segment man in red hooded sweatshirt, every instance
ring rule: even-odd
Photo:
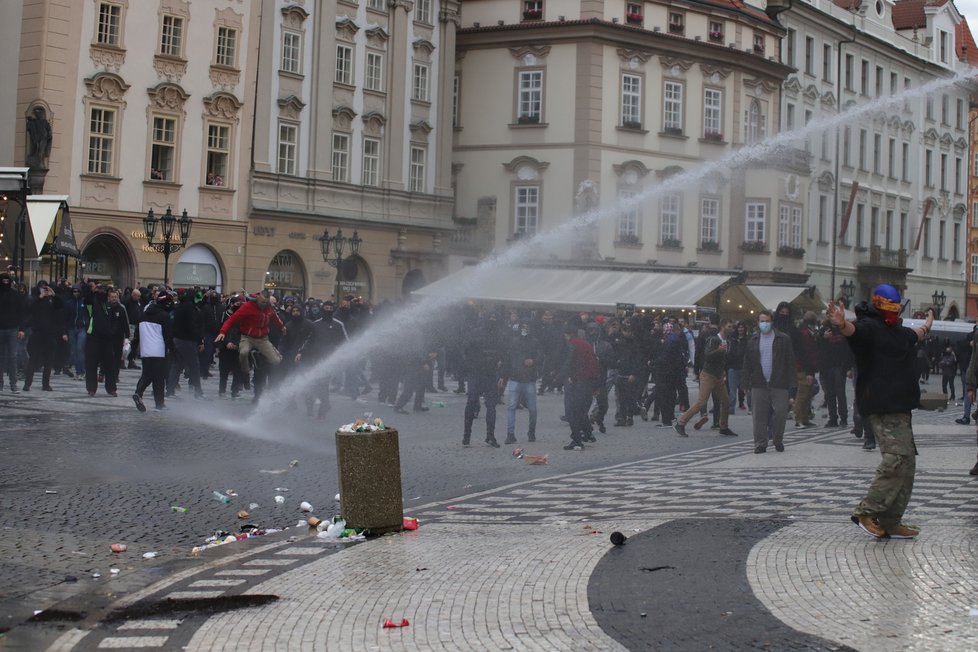
[[[278,365],[283,357],[269,340],[270,327],[274,326],[284,334],[287,329],[270,304],[268,291],[264,290],[253,296],[253,300],[248,301],[236,311],[225,321],[214,341],[222,341],[230,329],[236,325],[240,328],[239,360],[242,370],[246,375],[250,373],[249,355],[254,348],[269,364]]]

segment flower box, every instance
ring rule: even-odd
[[[540,124],[540,115],[520,115],[517,120],[518,124]]]
[[[637,121],[626,120],[622,122],[622,128],[628,129],[641,130],[642,126],[641,122]]]
[[[637,234],[619,234],[618,239],[618,244],[637,245],[641,243]]]
[[[672,136],[682,136],[683,134],[682,128],[678,127],[666,127],[662,130],[664,134]]]
[[[670,33],[681,33],[685,30],[683,24],[679,23],[669,23],[669,29]]]
[[[761,44],[755,44],[753,47],[754,52],[758,54],[763,54],[765,50],[764,46]]]
[[[627,23],[634,24],[642,24],[643,20],[643,15],[640,13],[627,13],[625,16]]]
[[[682,249],[682,244],[680,239],[674,238],[663,238],[661,242],[660,247],[668,249]]]
[[[704,140],[715,142],[723,142],[723,134],[719,132],[713,131],[706,131],[703,136]]]
[[[719,242],[711,240],[703,240],[700,245],[700,249],[704,251],[719,251],[720,246]]]
[[[723,33],[719,31],[713,31],[709,33],[709,40],[716,42],[722,42],[723,38]]]
[[[543,15],[542,9],[528,9],[523,12],[523,18],[526,20],[532,20],[541,19]]]
[[[800,247],[795,247],[783,245],[778,248],[777,254],[780,256],[795,258],[802,258],[805,253],[805,249]]]
[[[743,241],[740,247],[742,251],[746,252],[765,253],[767,250],[767,245],[765,241]]]

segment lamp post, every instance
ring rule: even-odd
[[[170,254],[182,248],[187,244],[192,224],[192,220],[188,217],[187,210],[183,211],[180,220],[176,219],[168,207],[163,217],[158,219],[154,216],[153,209],[149,210],[147,215],[144,219],[144,229],[148,244],[152,249],[164,255],[164,285],[169,286],[168,263]],[[174,242],[174,227],[179,225],[179,242]],[[162,239],[156,240],[158,224],[160,227]]]
[[[848,279],[844,279],[840,286],[841,292],[846,302],[846,308],[850,305],[855,293],[855,283]]]
[[[354,230],[353,236],[348,238],[342,235],[342,229],[337,229],[336,234],[331,236],[325,228],[323,235],[320,239],[323,258],[325,262],[336,269],[335,299],[338,304],[340,297],[340,286],[342,267],[347,244],[350,253],[346,258],[358,255],[363,240],[358,236],[358,232]]]
[[[935,310],[935,318],[939,319],[944,306],[946,302],[946,294],[942,291],[939,292],[935,290],[934,294],[932,296],[932,303]]]

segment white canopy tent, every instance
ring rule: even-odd
[[[29,219],[29,226],[27,242],[27,256],[36,257],[40,255],[45,244],[52,234],[53,228],[61,210],[67,205],[68,195],[28,195],[27,200],[27,207]]]
[[[455,273],[414,291],[413,295],[507,303],[514,305],[545,305],[568,310],[597,310],[614,311],[618,303],[633,304],[637,308],[694,310],[699,307],[715,307],[714,291],[734,277],[727,274],[668,273],[591,269],[511,267],[490,270],[480,267],[467,267]]]
[[[760,307],[774,311],[781,302],[796,303],[801,309],[820,311],[824,309],[825,304],[816,290],[813,297],[808,294],[810,286],[798,285],[747,285],[747,289],[755,296]]]

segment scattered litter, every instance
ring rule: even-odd
[[[661,570],[669,569],[673,569],[676,567],[665,565],[661,566],[651,567],[640,567],[639,570],[645,572],[655,572]]]
[[[65,577],[63,581],[67,583],[74,583],[78,581],[77,577],[75,576],[69,575]]]
[[[277,487],[276,486],[275,491],[283,493],[285,493],[289,491],[289,489],[284,487]]]
[[[400,623],[396,623],[389,619],[385,619],[383,624],[383,628],[396,628],[409,626],[410,624],[407,618],[403,618]]]
[[[233,497],[237,497],[239,495],[238,494],[235,490],[231,489],[227,489],[225,492],[226,495]]]
[[[98,572],[96,572],[92,574],[92,577],[97,579],[101,577],[101,574]]]
[[[174,512],[179,513],[186,513],[188,512],[188,508],[174,505],[175,506],[171,506],[171,510]]]
[[[524,458],[527,464],[532,465],[548,465],[548,455],[526,455]]]
[[[246,520],[250,517],[250,513],[244,510],[242,510],[237,513],[237,517],[242,520]]]
[[[154,551],[150,551],[152,552],[146,552],[141,556],[145,559],[152,559],[158,556],[159,553]]]
[[[627,539],[621,532],[616,531],[611,533],[610,538],[611,543],[617,546],[624,545]]]
[[[732,615],[734,613],[731,611],[724,611],[726,612],[722,612],[721,615],[723,617],[727,617]]]
[[[195,546],[191,551],[192,556],[196,557],[200,555],[201,551],[202,553],[204,549],[204,547],[200,546]]]
[[[34,614],[35,616],[41,613],[43,613],[43,610],[34,610]]]
[[[229,504],[231,502],[231,498],[223,493],[216,490],[212,492],[212,499],[216,500],[225,504]]]
[[[437,400],[431,402],[431,407],[436,408],[445,408],[447,407],[447,403],[445,401]]]
[[[56,494],[59,493],[55,490],[45,490],[45,494]]]
[[[249,504],[249,508],[250,510],[254,510],[259,508],[259,504],[253,502]]]
[[[298,539],[298,537],[296,536],[290,536],[287,540],[287,542],[292,543],[296,542]]]
[[[647,617],[647,613],[646,612],[643,612],[639,614],[641,618],[645,618]]]
[[[283,474],[287,473],[292,469],[299,465],[299,460],[292,460],[289,464],[287,468],[277,469],[260,469],[259,472],[269,474]],[[286,488],[282,491],[288,491]],[[276,489],[277,492],[281,489]]]
[[[314,507],[309,503],[305,501],[304,501],[299,505],[300,510],[307,512],[311,512],[314,511]]]
[[[460,508],[460,506],[458,505],[450,505],[445,507],[447,508],[445,509],[452,510],[456,510]]]
[[[423,571],[430,570],[426,567],[420,567],[416,568],[416,571]]]
[[[969,616],[972,617],[978,617],[978,607],[971,607],[969,610]]]
[[[121,569],[115,568],[110,568],[110,573],[114,575],[119,574],[120,570]]]
[[[337,493],[334,498],[335,501],[339,501],[341,500],[340,495],[341,494]]]
[[[471,488],[474,485],[470,484],[467,484],[463,486],[463,489]]]
[[[128,549],[126,544],[115,543],[117,544],[111,544],[110,548],[112,552],[117,553],[125,552]]]
[[[517,459],[522,459],[525,455],[525,450],[522,448],[514,448],[512,452],[512,456]]]
[[[314,516],[310,516],[306,522],[310,527],[318,527],[322,522],[322,520]]]
[[[414,517],[403,517],[402,525],[404,530],[417,530],[419,526],[418,518]]]
[[[289,462],[289,468],[295,468],[299,464],[299,460],[295,459]]]
[[[382,419],[376,418],[371,422],[368,415],[367,419],[357,419],[352,423],[343,425],[339,428],[339,432],[347,432],[366,433],[386,430],[387,428]]]
[[[320,532],[316,537],[323,539],[339,539],[343,533],[343,531],[346,527],[346,520],[341,519],[330,522],[324,531],[320,526]]]
[[[277,495],[273,498],[277,505],[278,504],[284,504],[285,500],[285,496]]]

